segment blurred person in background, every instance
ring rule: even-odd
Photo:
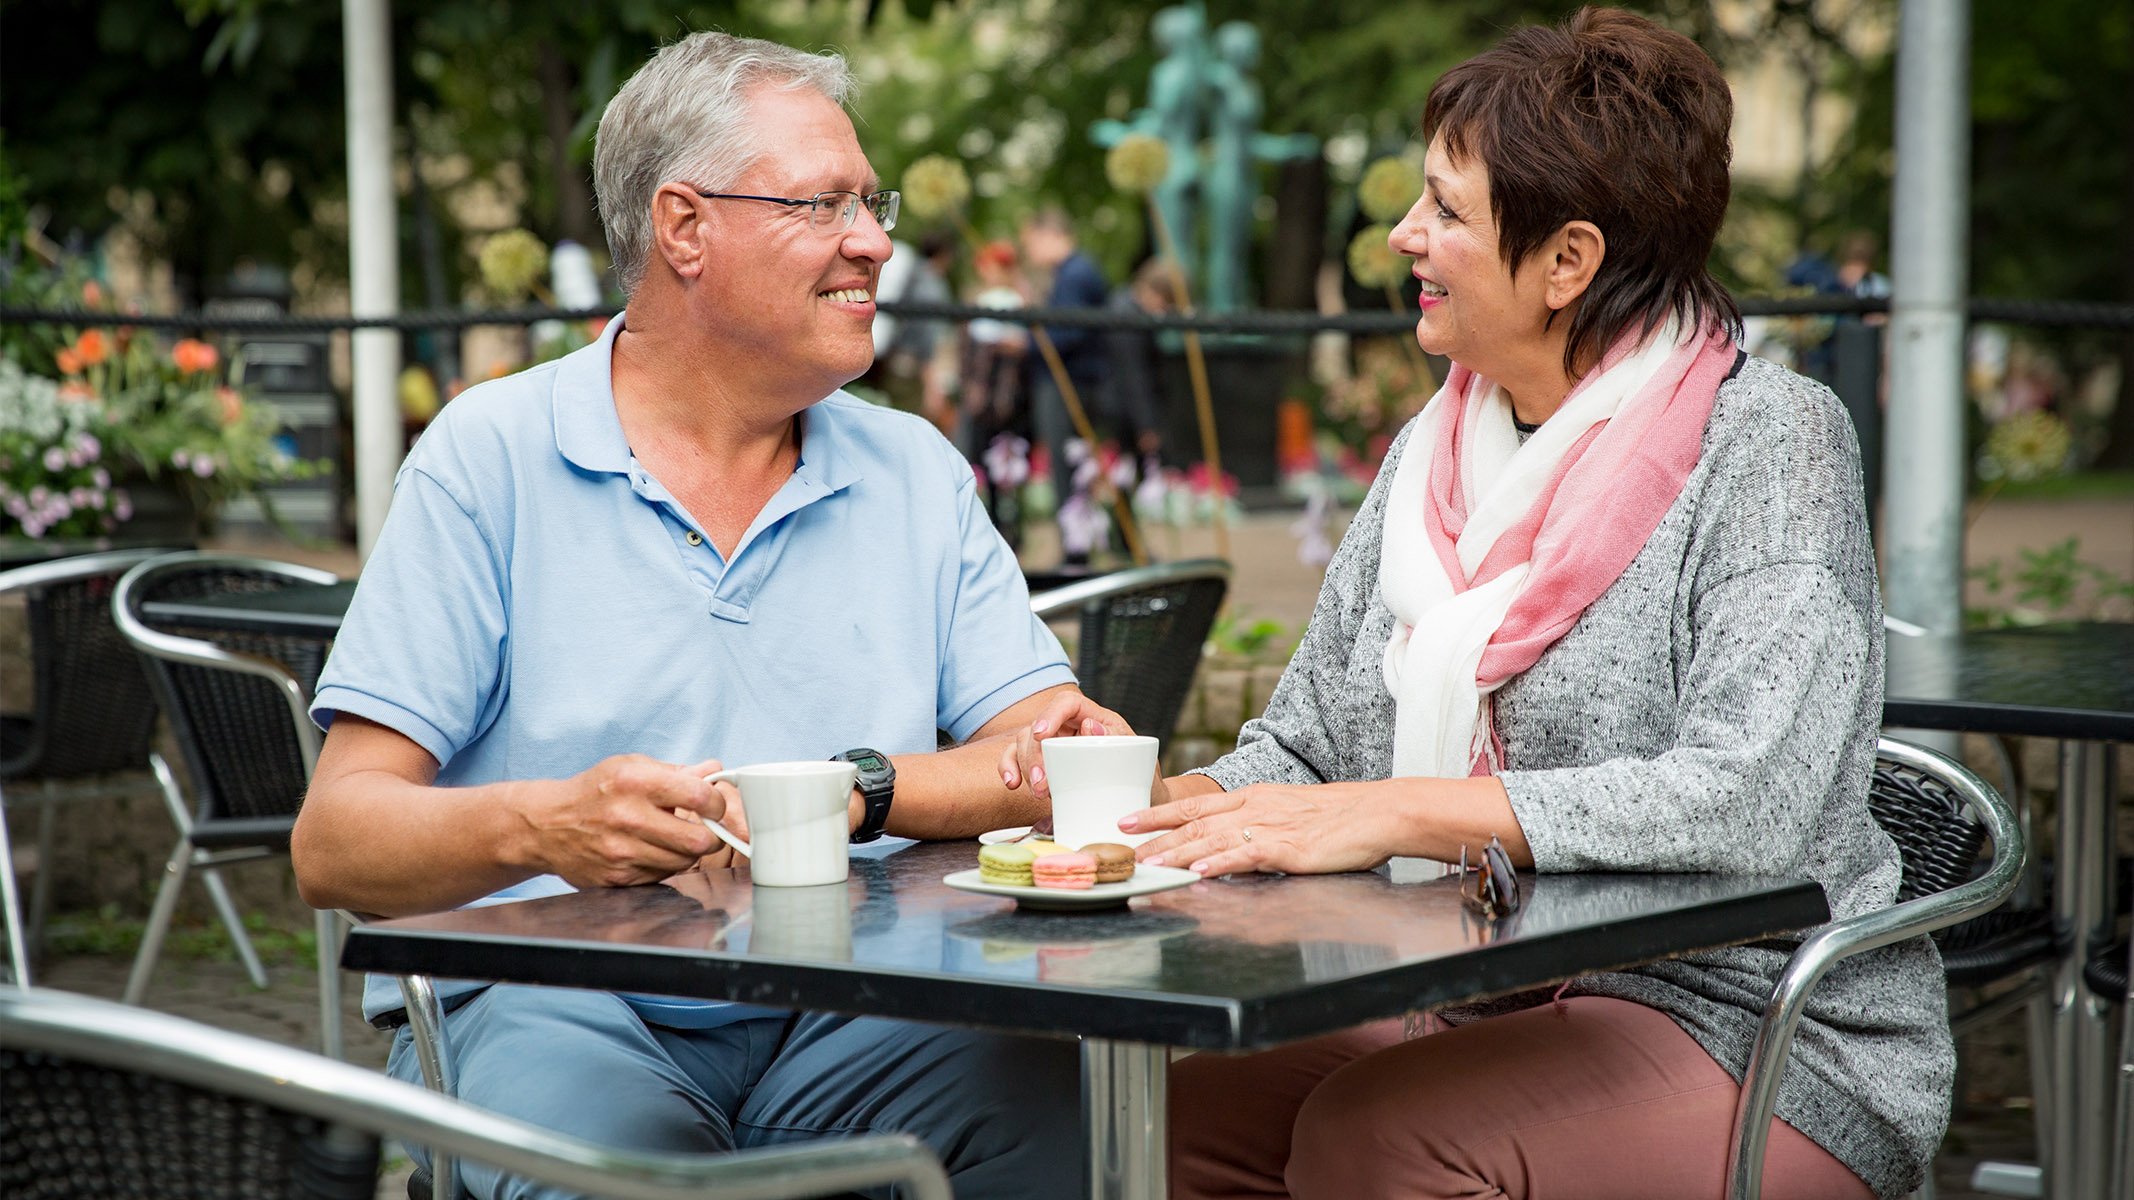
[[[1110,288],[1097,262],[1080,248],[1072,220],[1063,209],[1049,206],[1024,219],[1019,236],[1027,267],[1045,279],[1043,308],[1100,309],[1107,305]],[[1062,503],[1075,492],[1074,459],[1066,447],[1079,437],[1063,400],[1059,383],[1040,352],[1025,356],[1033,430],[1047,451],[1056,494]],[[1097,330],[1082,326],[1048,325],[1044,328],[1086,412],[1103,384],[1106,363],[1105,348]]]

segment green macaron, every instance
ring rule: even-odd
[[[982,846],[979,856],[981,879],[985,883],[1009,886],[1033,886],[1032,865],[1037,855],[1029,845],[1018,843]]]

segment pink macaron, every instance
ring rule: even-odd
[[[1032,864],[1033,881],[1036,887],[1067,890],[1083,890],[1094,886],[1097,868],[1094,856],[1081,852],[1062,852],[1039,857]]]

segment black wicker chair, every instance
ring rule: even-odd
[[[24,598],[31,670],[31,707],[27,716],[0,716],[0,782],[13,789],[18,803],[26,792],[39,803],[37,870],[26,924],[19,901],[6,820],[7,797],[0,794],[0,888],[14,980],[27,987],[31,960],[49,901],[52,832],[58,804],[131,789],[104,778],[112,774],[146,769],[157,709],[134,652],[111,623],[110,596],[120,575],[140,562],[170,552],[166,549],[137,549],[72,556],[0,572],[0,596],[19,595]],[[224,903],[225,920],[236,919]]]
[[[112,596],[113,619],[142,661],[187,767],[195,803],[188,809],[167,763],[158,755],[150,760],[179,833],[124,995],[128,1003],[140,1002],[188,873],[197,867],[211,881],[217,868],[238,862],[288,854],[291,829],[317,757],[321,738],[306,709],[330,643],[322,638],[183,628],[145,616],[143,605],[334,582],[335,575],[315,569],[263,560],[182,553],[155,558],[126,572]],[[317,918],[322,1034],[327,1054],[341,1053],[337,917],[322,910]],[[256,957],[240,932],[238,950],[256,970]]]
[[[259,1200],[369,1200],[376,1192],[381,1134],[451,1152],[554,1187],[619,1200],[766,1200],[842,1194],[889,1183],[910,1200],[948,1200],[951,1191],[939,1163],[923,1145],[909,1136],[871,1136],[712,1155],[651,1154],[600,1147],[489,1113],[349,1064],[162,1014],[67,993],[30,989],[0,995],[0,1178],[0,1192],[14,1200],[147,1200],[173,1196]]]
[[[1891,907],[1831,922],[1803,940],[1774,986],[1744,1078],[1729,1161],[1729,1195],[1736,1200],[1755,1200],[1761,1192],[1766,1141],[1792,1038],[1813,987],[1837,962],[1852,955],[1938,931],[1995,908],[2015,890],[2025,862],[2025,841],[2013,810],[1997,793],[1960,764],[1936,752],[1885,738],[1880,743],[1868,805],[1877,821],[1896,843],[1904,866],[1897,902]],[[1990,838],[1992,861],[1982,875],[1975,872],[1979,850]]]
[[[1201,660],[1202,648],[1227,591],[1231,567],[1224,561],[1203,559],[1133,568],[1065,585],[1032,596],[1032,610],[1048,622],[1073,615],[1080,621],[1075,671],[1085,694],[1124,717],[1137,732],[1169,741]]]

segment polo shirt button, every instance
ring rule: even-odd
[[[686,533],[685,539],[691,547],[696,547],[701,545],[703,539],[699,532],[692,529]]]

